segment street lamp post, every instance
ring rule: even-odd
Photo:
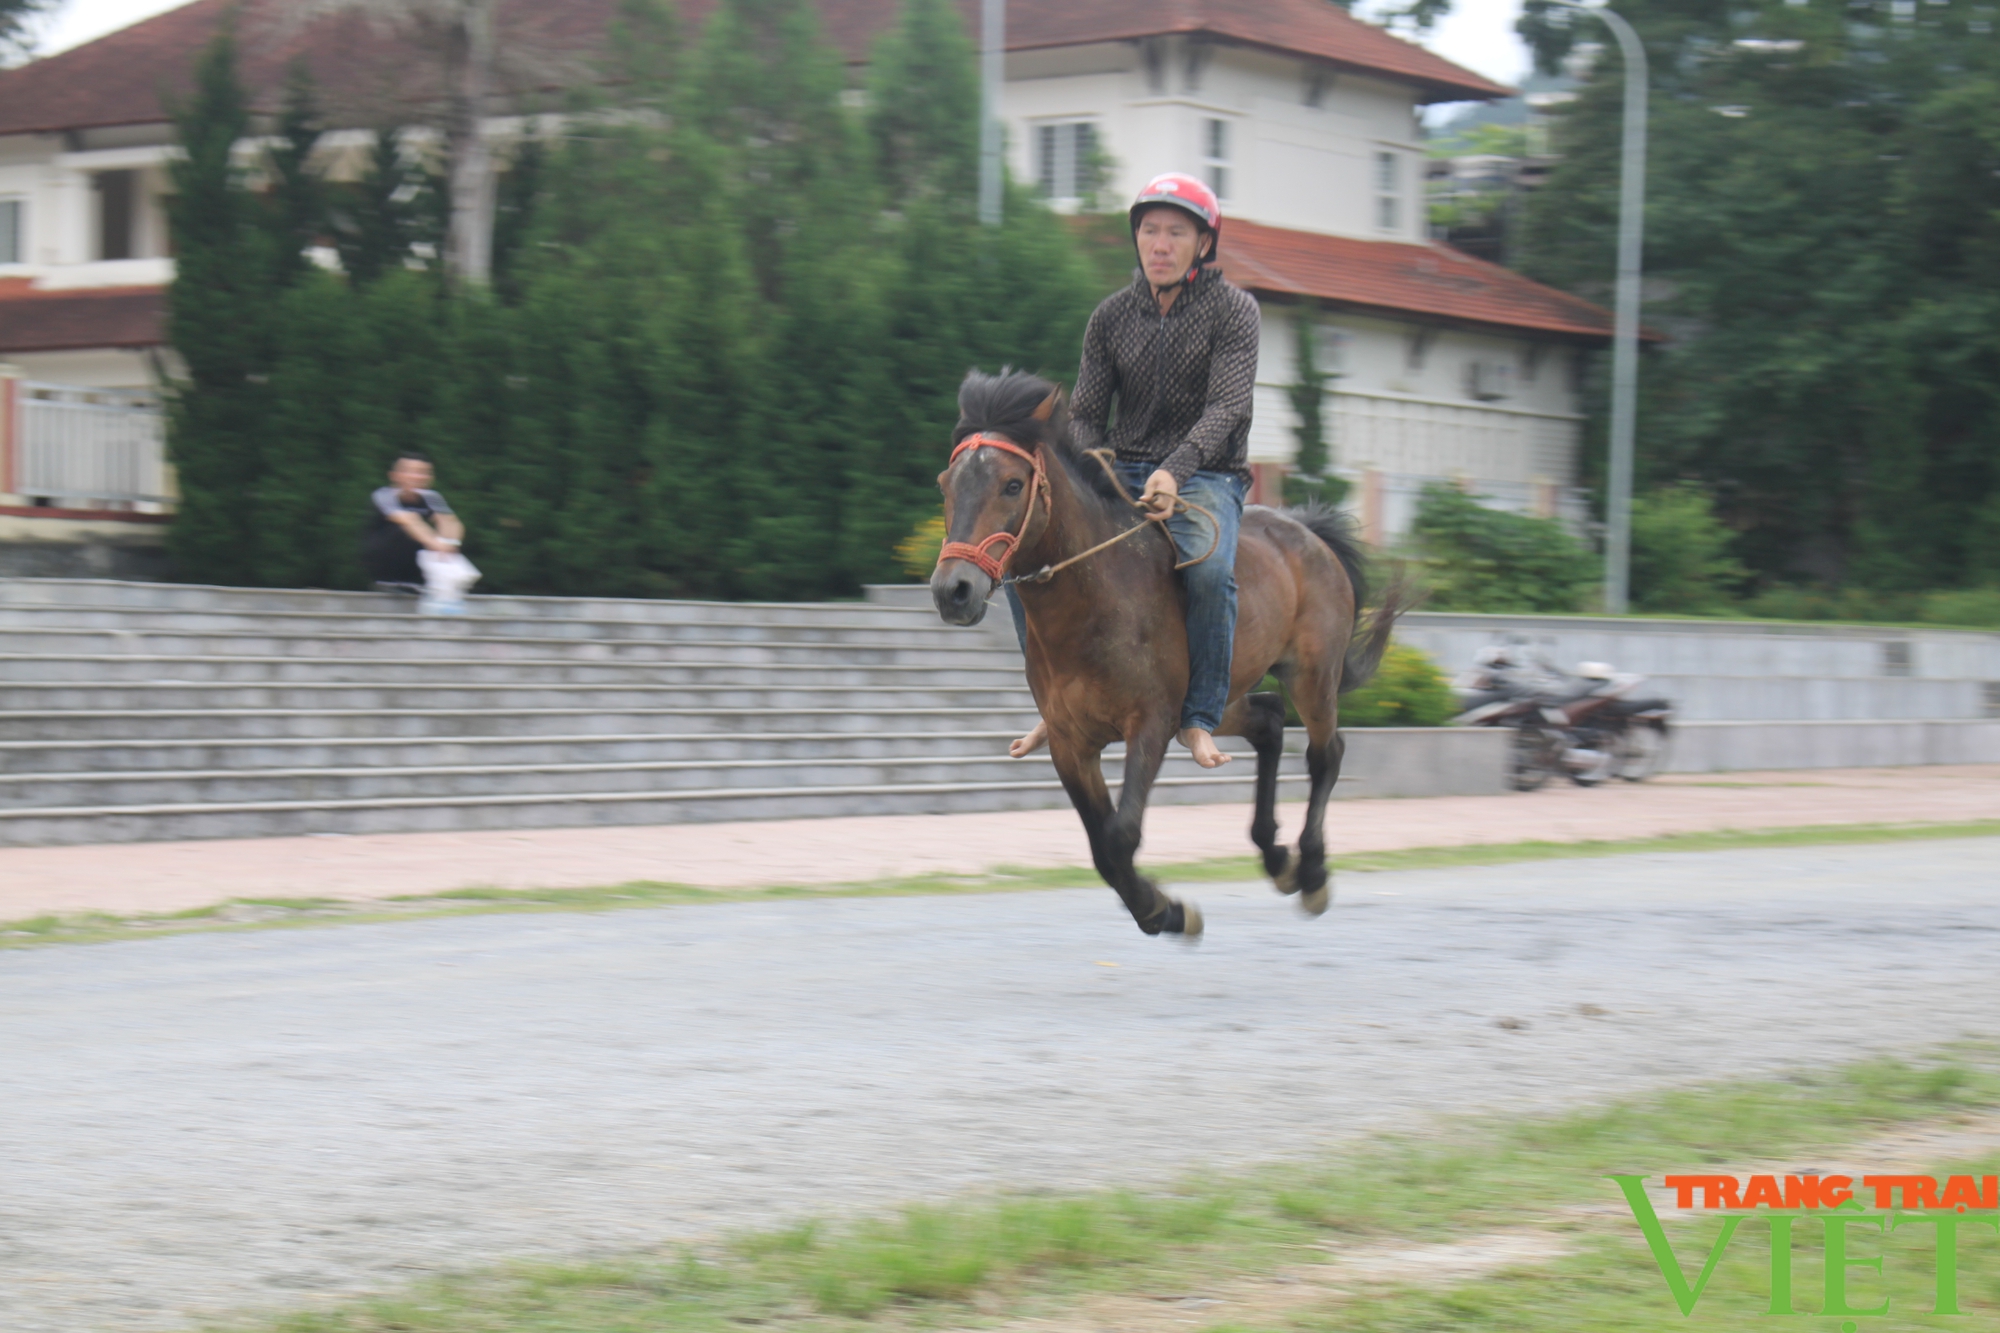
[[[1001,91],[1004,80],[1005,41],[1005,0],[983,0],[982,26],[981,147],[978,205],[979,221],[986,226],[998,226],[1002,220],[1002,126],[1000,116]]]
[[[1625,61],[1625,73],[1613,362],[1612,415],[1608,477],[1605,602],[1608,614],[1623,614],[1628,610],[1639,311],[1645,175],[1648,65],[1643,45],[1629,22],[1608,8],[1565,0],[1554,0],[1557,5],[1601,18],[1614,33]]]

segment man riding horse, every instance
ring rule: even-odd
[[[1222,216],[1216,194],[1194,177],[1171,172],[1146,184],[1128,213],[1139,264],[1131,285],[1103,301],[1090,319],[1069,419],[1079,447],[1110,446],[1120,478],[1169,529],[1183,562],[1200,560],[1184,570],[1189,680],[1177,737],[1202,767],[1213,768],[1230,761],[1213,740],[1229,696],[1232,645],[1237,617],[1236,547],[1249,480],[1246,458],[1258,354],[1259,312],[1255,299],[1206,266],[1216,259]],[[1046,743],[1047,722],[1010,745],[1010,755],[1022,758]],[[1025,621],[1019,597],[1010,590],[1010,605],[1025,646]],[[1212,528],[1194,507],[1214,517]],[[1190,506],[1177,514],[1176,497]]]
[[[1343,759],[1338,700],[1374,674],[1407,596],[1393,585],[1368,618],[1362,553],[1346,516],[1330,509],[1244,508],[1246,447],[1260,331],[1255,302],[1205,267],[1214,257],[1221,215],[1211,191],[1177,174],[1152,181],[1130,213],[1140,269],[1131,287],[1101,304],[1091,320],[1072,411],[1055,384],[1025,372],[966,375],[943,474],[945,537],[931,580],[932,601],[946,624],[977,625],[1000,588],[1010,592],[1040,724],[1011,748],[1018,757],[1047,741],[1051,763],[1084,826],[1095,865],[1145,934],[1197,938],[1205,928],[1197,905],[1168,894],[1136,865],[1149,797],[1175,735],[1209,768],[1224,761],[1214,736],[1242,736],[1257,754],[1251,838],[1274,885],[1315,916],[1332,902],[1323,820]],[[1304,729],[1308,790],[1296,851],[1280,843],[1276,804],[1289,701]],[[1104,765],[1109,745],[1124,745],[1115,798]],[[1258,688],[1275,675],[1285,694]]]

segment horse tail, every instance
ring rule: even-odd
[[[1391,581],[1363,629],[1363,610],[1369,596],[1366,561],[1352,516],[1325,504],[1316,502],[1287,512],[1328,546],[1346,573],[1354,593],[1355,621],[1342,667],[1340,693],[1347,693],[1362,687],[1374,676],[1386,651],[1396,620],[1420,600],[1415,589],[1398,573]]]

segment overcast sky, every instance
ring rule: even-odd
[[[1454,9],[1424,43],[1454,62],[1501,82],[1513,83],[1524,75],[1529,64],[1527,53],[1512,30],[1520,9],[1520,0],[1455,0]],[[151,15],[176,7],[180,0],[64,0],[57,12],[44,22],[39,49],[45,54],[77,45]]]

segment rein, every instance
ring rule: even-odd
[[[1147,513],[1147,519],[1079,553],[1026,575],[1008,575],[1006,569],[1031,523],[1038,499],[1053,515],[1053,503],[1044,459],[1039,447],[1031,453],[1005,438],[978,432],[963,439],[952,453],[946,472],[965,452],[984,446],[1002,449],[1028,461],[1033,469],[1033,490],[1018,532],[997,531],[978,543],[946,542],[941,549],[938,563],[955,558],[968,560],[995,582],[995,594],[1008,585],[1047,582],[1057,573],[1139,533],[1151,522],[1165,523],[1167,516],[1154,515],[1128,492],[1112,466],[1112,451],[1104,448],[1086,451],[1103,469],[1118,495],[1128,504]],[[1213,555],[1219,542],[1219,525],[1211,511],[1175,496],[1172,516],[1193,511],[1207,519],[1211,530],[1210,546],[1198,558],[1174,564],[1176,572],[1201,563]],[[997,543],[1005,544],[997,559],[987,549]]]

